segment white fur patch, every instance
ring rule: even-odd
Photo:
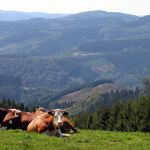
[[[12,124],[12,120],[11,121],[10,119],[9,124]]]
[[[68,134],[62,134],[63,137],[70,137],[70,135]]]

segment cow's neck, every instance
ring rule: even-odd
[[[60,129],[60,127],[53,122],[54,129]]]

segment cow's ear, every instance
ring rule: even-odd
[[[20,112],[16,112],[15,110],[14,114],[17,118],[18,117],[20,116]]]
[[[69,114],[69,112],[67,111],[62,111],[63,116],[65,116]]]
[[[47,112],[49,113],[48,114],[52,115],[53,117],[54,115],[54,111],[52,110]]]

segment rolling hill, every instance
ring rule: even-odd
[[[133,98],[134,92],[136,90],[125,86],[118,85],[113,83],[107,83],[105,84],[101,84],[95,87],[91,88],[85,88],[81,90],[65,95],[61,97],[56,101],[52,102],[49,103],[49,108],[53,108],[53,109],[58,107],[67,108],[67,111],[68,109],[70,115],[76,115],[81,113],[84,112],[90,113],[91,111],[94,112],[101,106],[105,104],[109,106],[110,106],[116,102],[118,100],[124,100],[124,102],[125,102],[130,99],[130,100],[134,100],[134,99],[137,95]],[[123,97],[121,96],[116,96],[119,95],[123,95],[121,94],[125,95]],[[132,93],[131,95],[128,93]]]
[[[69,87],[91,82],[100,79],[112,79],[116,84],[134,88],[138,85],[141,89],[142,85],[142,77],[150,75],[150,48],[150,16],[139,17],[127,14],[98,11],[93,11],[89,12],[85,12],[64,17],[51,19],[37,18],[33,18],[28,20],[10,21],[0,21],[0,74],[12,75],[15,77],[22,77],[22,87],[35,88],[42,87],[60,91]],[[20,99],[25,102],[29,98],[25,96]],[[34,97],[34,100],[40,99]]]
[[[60,103],[65,102],[77,101],[78,102],[82,100],[85,100],[90,96],[95,93],[100,93],[98,94],[106,93],[106,92],[110,93],[110,91],[116,92],[117,90],[120,91],[126,89],[127,91],[131,90],[135,90],[134,89],[124,86],[111,83],[109,83],[105,84],[99,85],[93,88],[85,89],[80,90],[76,92],[71,93],[66,95],[61,98]]]

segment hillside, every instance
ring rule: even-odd
[[[106,92],[110,93],[110,91],[116,92],[117,90],[120,91],[126,89],[127,91],[132,90],[134,89],[124,86],[111,83],[108,83],[106,84],[99,85],[93,88],[89,88],[88,90],[88,88],[80,90],[81,91],[74,92],[70,94],[68,94],[61,98],[63,100],[60,100],[60,104],[62,102],[68,102],[75,101],[79,102],[79,101],[87,99],[88,97],[95,93],[100,93],[98,94],[106,93]]]
[[[77,85],[88,83],[100,79],[111,79],[117,84],[126,86],[135,89],[137,85],[142,89],[142,77],[150,75],[150,51],[149,46],[150,34],[150,16],[139,17],[127,14],[115,13],[99,11],[92,11],[90,12],[85,12],[64,17],[52,19],[34,18],[28,20],[12,21],[0,21],[0,74],[11,75],[15,77],[21,77],[22,81],[22,86],[36,91],[37,88],[42,87],[44,91],[54,91],[58,91]],[[30,89],[28,92],[32,95],[29,100],[25,94],[20,100],[26,102],[33,101],[40,101],[40,98],[30,93]],[[1,91],[5,91],[2,86]]]
[[[76,115],[82,112],[82,111],[85,112],[89,113],[91,111],[95,112],[94,111],[96,110],[101,106],[105,104],[110,107],[112,105],[118,100],[122,100],[126,103],[129,100],[133,101],[133,100],[138,98],[140,92],[138,88],[134,89],[125,86],[114,84],[111,80],[107,80],[103,79],[101,80],[97,80],[97,81],[86,84],[75,86],[50,95],[50,94],[41,98],[39,102],[35,103],[38,105],[47,109],[54,109],[58,108],[65,109],[69,110],[71,116],[72,115]]]
[[[62,107],[67,109],[70,113],[70,115],[76,115],[81,113],[82,112],[86,112],[88,113],[92,111],[93,112],[98,109],[98,108],[104,104],[105,104],[108,106],[110,106],[116,102],[116,100],[124,100],[124,102],[130,99],[133,100],[135,100],[133,99],[139,95],[137,95],[134,93],[135,89],[133,89],[123,86],[111,83],[106,83],[108,84],[103,84],[95,87],[93,88],[86,88],[81,90],[64,96],[57,100],[57,101],[49,103],[50,108]],[[134,94],[135,96],[135,97],[133,96]],[[130,94],[127,94],[128,93]]]

